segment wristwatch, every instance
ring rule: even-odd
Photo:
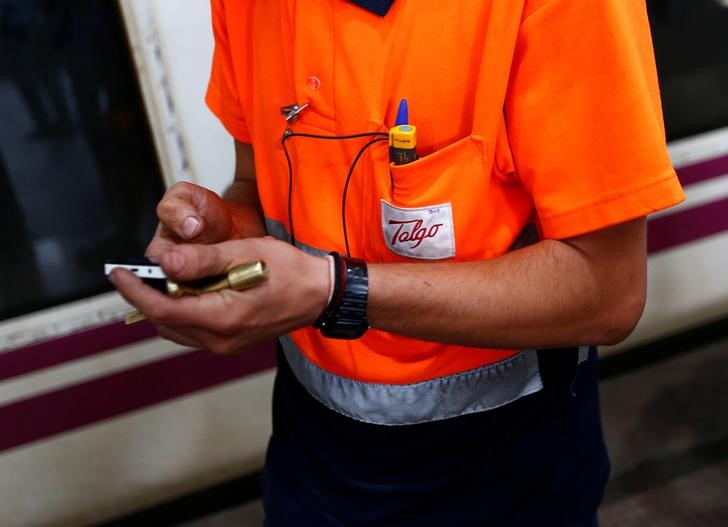
[[[332,297],[328,305],[322,314],[314,323],[314,327],[318,328],[325,337],[340,339],[358,339],[370,328],[366,317],[368,292],[368,273],[366,263],[362,260],[345,256],[333,252],[329,254],[333,258],[334,266],[334,285]]]

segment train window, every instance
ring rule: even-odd
[[[110,290],[101,265],[106,258],[141,254],[155,226],[154,208],[164,190],[117,2],[99,0],[3,0],[0,4],[0,200],[0,320]]]
[[[663,102],[668,139],[673,140],[728,125],[728,30],[728,0],[648,0],[648,5]]]

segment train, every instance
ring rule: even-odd
[[[148,322],[127,326],[122,319],[132,309],[103,279],[100,264],[105,246],[141,251],[154,226],[154,203],[166,186],[188,180],[221,193],[233,173],[233,140],[203,104],[213,45],[208,0],[128,0],[88,2],[7,2],[0,7],[2,46],[33,58],[25,62],[0,65],[0,108],[10,126],[0,125],[0,161],[14,202],[2,207],[26,223],[25,238],[3,257],[13,266],[0,283],[0,523],[7,527],[95,525],[123,517],[260,470],[270,432],[271,389],[275,368],[275,345],[271,342],[234,357],[221,357],[161,340]],[[644,314],[635,332],[623,344],[599,350],[603,357],[627,353],[639,346],[728,317],[728,36],[728,5],[720,0],[656,0],[648,2],[665,111],[669,153],[688,197],[683,204],[649,217],[648,299]],[[34,186],[11,175],[29,165],[37,172],[43,159],[53,160],[77,150],[82,162],[76,174],[62,175],[69,184],[56,188],[56,177]],[[27,216],[30,209],[59,206],[60,199],[84,220],[68,227],[68,244],[37,234],[47,227]],[[117,209],[116,230],[128,227],[129,210],[138,217],[141,211],[128,200],[141,201],[146,219],[134,222],[135,239],[121,241],[107,224]],[[57,92],[26,93],[29,65],[45,87],[56,85],[69,104],[53,100]],[[126,202],[95,205],[91,188],[128,194]],[[113,144],[125,148],[113,167],[98,161]],[[111,177],[84,180],[84,166]],[[108,122],[120,134],[104,140]],[[96,235],[100,244],[83,245]],[[30,39],[22,32],[39,28]],[[122,53],[116,62],[106,53]]]

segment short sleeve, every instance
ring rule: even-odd
[[[560,239],[596,230],[645,215],[681,202],[684,196],[668,156],[650,32],[643,0],[553,0],[544,2],[524,19],[521,26],[505,106],[508,134],[515,161],[517,176],[533,198],[538,223],[544,237]]]
[[[241,93],[238,89],[236,74],[235,61],[232,54],[228,30],[228,21],[224,0],[212,0],[211,3],[213,32],[214,36],[214,48],[211,73],[205,98],[206,103],[228,131],[236,140],[247,143],[252,143],[241,103]]]

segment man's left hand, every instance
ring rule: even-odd
[[[255,260],[265,261],[270,274],[263,283],[245,291],[226,290],[194,296],[172,298],[144,284],[138,277],[123,269],[115,269],[109,278],[125,299],[139,309],[156,326],[161,336],[183,345],[198,347],[222,354],[235,353],[298,328],[312,324],[326,306],[329,289],[329,264],[327,259],[309,255],[285,243],[268,237],[228,241],[219,244],[203,245],[182,244],[174,246],[162,254],[160,263],[168,278],[180,283],[214,275],[224,275],[235,266]]]

